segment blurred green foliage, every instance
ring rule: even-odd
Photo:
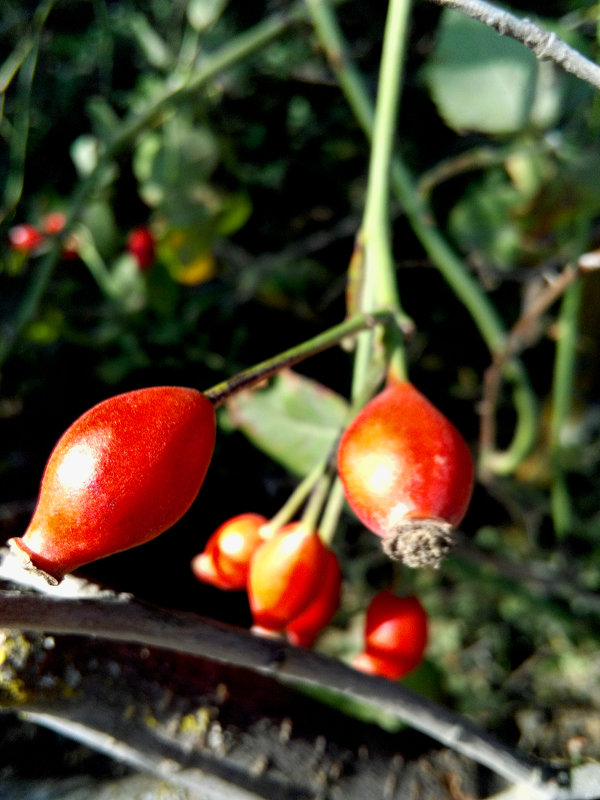
[[[345,276],[363,209],[369,147],[334,78],[311,26],[284,2],[49,0],[42,4],[4,0],[0,20],[2,107],[0,321],[10,347],[0,384],[0,517],[7,539],[24,529],[47,453],[66,426],[94,402],[119,391],[157,383],[188,384],[203,389],[338,322],[345,313]],[[536,447],[512,475],[479,485],[464,526],[465,543],[437,574],[417,573],[391,568],[372,537],[346,515],[335,541],[346,575],[345,605],[320,646],[345,656],[356,646],[357,620],[372,592],[387,585],[419,593],[433,620],[428,661],[410,681],[516,740],[522,714],[533,707],[552,719],[565,709],[598,708],[597,661],[600,572],[600,370],[600,277],[585,276],[570,383],[561,389],[571,400],[567,421],[552,441],[552,377],[560,328],[557,304],[528,327],[522,355],[541,407]],[[592,88],[479,24],[425,2],[415,2],[397,145],[431,207],[432,220],[492,300],[509,329],[541,289],[566,263],[600,245],[600,104]],[[89,567],[88,574],[156,601],[191,608],[246,625],[249,615],[243,598],[227,598],[193,582],[188,563],[222,519],[244,510],[275,514],[296,481],[334,438],[350,388],[351,355],[340,348],[305,363],[297,387],[289,375],[252,398],[238,399],[225,419],[207,485],[187,518],[153,544]],[[447,287],[396,204],[394,212],[394,242],[402,304],[417,326],[408,343],[411,378],[458,425],[478,453],[478,404],[491,358],[461,300]],[[78,259],[60,258],[16,341],[10,335],[25,298],[42,279],[44,253],[18,254],[8,244],[9,228],[26,221],[40,226],[47,212],[77,208],[78,191],[94,175],[65,244],[77,248]],[[353,0],[337,10],[355,62],[375,92],[385,5]],[[518,13],[544,13],[543,23],[592,58],[597,57],[598,3],[519,3]],[[280,26],[277,35],[168,104],[160,99],[186,86],[238,38],[271,18]],[[150,227],[157,244],[155,265],[142,272],[127,249],[127,233],[138,225]],[[567,487],[572,523],[565,537],[556,534],[550,497],[557,474]],[[515,418],[509,394],[500,392],[497,440],[509,440]],[[569,759],[569,735],[530,743],[543,754]],[[582,713],[578,729],[586,757],[598,758],[600,741]],[[146,120],[104,164],[102,157],[135,119]]]

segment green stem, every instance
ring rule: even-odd
[[[557,536],[562,539],[570,532],[572,524],[572,512],[565,471],[561,463],[562,449],[562,438],[565,427],[568,423],[572,405],[576,355],[579,310],[582,296],[582,283],[579,279],[569,287],[563,299],[558,320],[558,331],[552,390],[552,416],[550,426],[550,444],[553,469],[553,481],[551,489],[551,508],[554,526]]]
[[[276,533],[282,526],[290,521],[295,515],[312,491],[315,485],[324,473],[327,467],[328,458],[319,462],[313,469],[296,487],[284,504],[270,520],[267,526],[269,536]]]
[[[292,366],[322,351],[339,343],[345,338],[379,325],[388,323],[393,319],[393,315],[386,311],[381,311],[368,314],[358,314],[308,340],[245,370],[230,378],[215,385],[204,392],[205,396],[209,398],[217,408],[233,394],[244,389],[250,388],[272,376],[284,368]]]
[[[328,495],[327,501],[319,524],[319,533],[323,542],[328,545],[330,545],[338,528],[339,519],[343,509],[345,501],[345,495],[342,483],[337,477]]]
[[[495,307],[472,275],[467,272],[460,257],[454,252],[437,227],[430,209],[419,195],[415,181],[400,155],[396,154],[392,161],[391,174],[392,188],[401,205],[416,236],[439,271],[470,314],[482,337],[492,353],[503,347],[506,335],[503,322]],[[372,138],[374,126],[374,110],[362,76],[351,60],[345,40],[333,11],[325,0],[306,0],[315,29],[349,105],[368,138]],[[518,420],[516,433],[507,451],[503,454],[505,463],[516,464],[528,453],[534,441],[537,427],[530,422],[537,417],[537,403],[526,373],[520,362],[511,362],[506,374],[515,386],[514,399]]]
[[[361,235],[365,254],[362,310],[369,311],[377,307],[387,307],[401,312],[401,308],[392,251],[392,240],[389,207],[390,183],[390,172],[401,88],[406,37],[410,13],[410,0],[390,0],[385,27],[379,76],[364,215]],[[393,370],[401,378],[406,378],[407,374],[402,338],[398,337],[392,352]]]
[[[331,474],[326,471],[319,479],[314,486],[302,515],[302,521],[304,525],[312,531],[317,530],[318,521],[330,489],[332,480]]]
[[[238,35],[219,50],[208,57],[188,79],[175,88],[166,89],[159,98],[140,114],[133,114],[123,121],[118,132],[102,152],[94,169],[78,186],[71,202],[64,230],[65,235],[69,232],[80,214],[83,207],[101,181],[113,158],[133,142],[141,133],[157,123],[172,106],[188,98],[219,73],[254,53],[279,36],[301,16],[301,6],[295,6],[286,14],[276,14],[262,21],[252,28]],[[29,284],[14,318],[4,329],[0,338],[0,367],[6,362],[18,337],[26,325],[34,316],[60,257],[60,248],[58,242],[41,261],[34,279]]]
[[[117,296],[112,277],[103,259],[95,246],[91,232],[83,226],[79,226],[78,231],[78,255],[86,266],[101,291],[107,299],[114,300]]]

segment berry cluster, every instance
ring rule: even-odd
[[[12,250],[22,254],[35,256],[45,252],[52,238],[61,235],[66,225],[66,215],[61,211],[53,211],[44,215],[39,226],[31,223],[23,223],[10,228],[8,234],[9,243]],[[131,230],[127,237],[126,244],[127,252],[132,255],[141,271],[146,271],[154,264],[156,241],[149,227],[141,226]],[[63,243],[60,256],[65,259],[78,258],[78,243],[76,235],[69,235]]]
[[[259,514],[245,513],[224,522],[210,537],[203,552],[192,560],[192,570],[198,579],[223,589],[247,590],[255,631],[270,634],[283,634],[295,645],[311,646],[319,633],[331,620],[339,605],[341,585],[341,571],[336,554],[324,545],[318,533],[302,522],[292,522],[275,531],[271,528],[267,519]]]
[[[52,238],[58,236],[62,233],[66,223],[66,215],[61,211],[52,211],[43,216],[40,224],[24,223],[11,227],[8,232],[9,243],[12,250],[25,255],[39,255],[46,250]],[[61,252],[61,256],[66,259],[77,258],[77,250],[75,241],[71,238],[68,242],[64,243]]]
[[[74,422],[57,443],[45,468],[37,506],[25,534],[10,543],[29,568],[42,573],[51,583],[58,583],[66,573],[94,560],[145,543],[173,525],[185,514],[200,490],[212,456],[216,432],[214,404],[197,389],[161,385],[121,394],[99,403]],[[389,379],[387,386],[365,406],[343,433],[339,446],[337,467],[349,505],[368,528],[384,540],[384,551],[411,566],[437,565],[452,543],[452,530],[464,517],[472,490],[473,468],[467,445],[452,424],[409,382]],[[191,561],[196,578],[224,590],[246,590],[256,632],[285,636],[294,645],[311,646],[336,613],[341,600],[342,573],[337,557],[306,518],[277,526],[258,513],[244,513],[224,522],[209,538],[203,551]],[[417,597],[397,597],[385,590],[373,598],[366,615],[363,652],[353,661],[357,668],[391,678],[399,678],[420,664],[427,642],[427,616]]]

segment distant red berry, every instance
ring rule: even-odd
[[[43,217],[42,222],[42,228],[45,233],[51,235],[57,235],[64,229],[66,222],[66,214],[61,211],[53,211],[55,212],[50,212]]]
[[[39,248],[44,241],[44,236],[33,224],[25,223],[13,227],[9,229],[9,239],[11,246],[14,250],[25,252],[31,252]]]
[[[146,227],[139,227],[131,230],[127,238],[127,249],[133,255],[137,262],[140,269],[145,270],[152,266],[155,260],[155,240],[150,230]]]

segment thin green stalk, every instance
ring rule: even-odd
[[[227,400],[231,395],[241,390],[250,388],[272,376],[284,368],[290,367],[328,348],[340,343],[344,339],[360,332],[391,321],[394,316],[387,311],[382,311],[369,314],[358,314],[310,339],[299,344],[273,357],[259,363],[208,389],[204,393],[213,403],[217,407]]]
[[[312,531],[317,530],[318,521],[330,489],[332,480],[332,475],[327,472],[318,479],[314,486],[304,510],[301,518],[304,525]]]
[[[324,459],[318,463],[308,475],[299,483],[283,505],[278,511],[269,521],[267,528],[269,534],[277,532],[281,527],[292,519],[301,507],[310,494],[317,482],[324,473],[327,467],[328,459]]]
[[[486,344],[492,353],[502,348],[506,337],[504,325],[495,307],[476,280],[465,268],[461,259],[452,249],[440,232],[427,205],[419,195],[415,181],[400,155],[396,153],[391,166],[392,189],[400,203],[415,234],[443,277],[468,311]],[[330,4],[324,0],[306,0],[314,27],[349,105],[368,138],[373,138],[374,120],[374,109],[361,74],[351,60],[346,42]],[[530,386],[527,375],[520,362],[512,360],[507,366],[506,377],[514,383],[514,401],[518,419],[516,431],[508,450],[501,454],[503,466],[513,468],[529,451],[534,442],[537,429],[537,400]]]
[[[402,82],[405,45],[410,14],[410,0],[390,0],[384,33],[374,120],[365,207],[361,233],[365,255],[362,310],[369,311],[382,306],[401,312],[400,297],[398,291],[392,249],[392,240],[389,205],[390,193],[390,172]],[[399,378],[405,378],[407,373],[402,341],[398,341],[392,354],[394,370]]]
[[[355,113],[361,124],[373,134],[367,193],[363,223],[357,237],[357,245],[362,257],[356,260],[354,276],[357,286],[358,308],[365,310],[383,306],[401,311],[392,254],[389,215],[389,175],[402,77],[402,69],[410,3],[405,0],[391,0],[386,23],[380,69],[377,113],[363,87],[361,74],[353,67],[345,40],[342,35],[328,0],[305,0],[309,15],[345,95],[355,99]],[[364,394],[364,388],[369,378],[375,340],[372,333],[359,337],[354,365],[352,396]],[[393,368],[402,375],[406,374],[401,335],[399,330],[391,349]]]
[[[279,36],[295,21],[300,18],[302,6],[296,6],[287,14],[275,14],[235,37],[218,51],[210,55],[187,80],[174,88],[165,89],[164,93],[142,113],[133,114],[122,122],[117,133],[102,152],[93,171],[80,182],[71,201],[63,234],[68,233],[79,216],[83,207],[100,183],[113,158],[133,142],[141,133],[160,121],[167,110],[196,92],[207,82],[221,72],[254,53]],[[6,362],[18,337],[26,325],[34,316],[60,257],[60,246],[58,241],[40,262],[34,278],[30,282],[12,321],[5,325],[0,336],[0,367]]]
[[[328,545],[330,545],[338,528],[339,519],[344,507],[345,499],[345,495],[342,483],[338,476],[334,482],[332,487],[329,493],[325,507],[319,523],[319,533],[323,542]]]
[[[78,243],[78,254],[82,261],[87,267],[89,271],[99,288],[106,298],[114,300],[117,296],[113,279],[102,257],[95,246],[91,232],[83,226],[79,226],[77,239]]]
[[[565,294],[562,302],[558,320],[558,331],[552,390],[552,414],[550,426],[550,444],[553,469],[553,481],[551,489],[551,509],[554,527],[558,537],[563,538],[571,531],[573,517],[570,496],[566,481],[566,474],[561,462],[563,447],[562,439],[565,427],[568,423],[572,405],[577,343],[578,319],[582,296],[582,283],[579,279],[569,287]]]

